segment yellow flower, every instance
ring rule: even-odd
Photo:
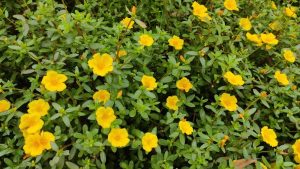
[[[32,135],[29,135],[25,137],[25,144],[23,147],[25,154],[29,155],[34,157],[40,155],[45,150],[49,150],[51,149],[51,145],[50,142],[52,142],[55,140],[55,136],[52,133],[48,132],[43,132],[43,131],[40,133],[36,133]]]
[[[292,63],[295,62],[296,57],[292,51],[290,50],[284,50],[284,51],[283,55],[286,60]]]
[[[217,12],[218,17],[219,16],[222,16],[224,14],[224,10],[219,9]]]
[[[190,79],[188,79],[185,77],[183,77],[183,78],[177,81],[176,83],[176,87],[181,90],[185,90],[185,92],[189,92],[189,91],[193,86],[189,80]]]
[[[120,50],[116,53],[118,57],[121,57],[127,55],[127,54],[126,50]]]
[[[143,46],[152,46],[153,42],[154,44],[154,40],[150,35],[144,34],[140,36],[139,39],[139,43]]]
[[[243,30],[248,31],[249,31],[252,27],[250,20],[247,18],[241,18],[239,21],[239,25],[241,26]]]
[[[33,134],[39,132],[42,127],[44,123],[40,118],[40,115],[34,114],[25,114],[21,116],[19,127],[21,131],[22,131],[25,136],[29,134]]]
[[[136,6],[132,6],[131,11],[132,15],[135,15],[136,13],[136,9],[137,11]]]
[[[130,18],[127,17],[125,18],[121,21],[121,23],[123,26],[124,27],[128,29],[132,29],[133,27],[134,21]]]
[[[236,111],[238,106],[237,104],[237,100],[235,96],[231,96],[231,95],[227,93],[223,93],[220,98],[221,103],[221,107],[222,105],[226,110],[231,111]]]
[[[268,169],[263,163],[259,162],[260,165],[262,169]]]
[[[203,5],[201,5],[197,2],[193,2],[192,6],[193,8],[193,14],[197,16],[202,14],[203,13],[207,12],[207,8]]]
[[[238,6],[237,8],[237,4],[235,0],[225,0],[224,3],[224,5],[226,9],[231,11],[234,10],[239,11]]]
[[[286,16],[290,17],[295,18],[297,17],[296,12],[296,7],[286,7],[285,9],[284,7],[284,12]]]
[[[195,2],[194,1],[192,5],[193,9],[193,14],[198,17],[201,21],[205,22],[209,22],[207,21],[211,20],[211,18],[207,12],[207,8],[203,5],[198,4],[200,3]]]
[[[266,98],[268,95],[266,91],[262,91],[260,94],[261,99],[262,98]]]
[[[5,100],[0,100],[0,112],[4,112],[8,110],[9,110],[11,105],[9,101]]]
[[[100,90],[96,92],[95,92],[93,96],[93,98],[95,101],[102,102],[105,104],[110,98],[110,93],[106,90]]]
[[[279,83],[285,86],[289,84],[289,82],[286,74],[282,73],[281,72],[277,70],[278,71],[276,71],[274,76]]]
[[[276,20],[276,21],[273,22],[269,24],[269,26],[272,30],[279,31],[281,29],[282,29],[281,23],[280,22]]]
[[[108,135],[108,142],[114,147],[120,147],[118,148],[125,147],[129,142],[128,133],[126,129],[124,128],[113,128]]]
[[[293,151],[295,155],[300,155],[300,139],[297,139],[295,143],[292,145]]]
[[[31,114],[35,114],[40,116],[44,116],[44,115],[48,114],[48,111],[50,108],[49,104],[43,99],[37,99],[39,100],[34,100],[29,103],[28,106],[28,113]]]
[[[224,76],[228,82],[232,84],[232,85],[241,86],[245,83],[244,82],[241,76],[239,75],[234,75],[231,71],[227,71],[224,75]]]
[[[262,45],[262,41],[260,37],[260,35],[248,33],[247,31],[246,35],[247,39],[252,42],[256,43],[257,46],[261,46]]]
[[[179,38],[179,37],[174,35],[171,39],[168,40],[170,46],[172,46],[177,50],[181,50],[183,46],[184,42],[184,40]]]
[[[51,70],[48,70],[46,76],[44,76],[41,83],[45,86],[46,89],[53,92],[54,91],[62,91],[67,88],[64,82],[67,80],[67,76],[63,75],[65,74],[60,74],[55,71]]]
[[[142,144],[143,148],[146,152],[150,152],[152,149],[157,147],[158,145],[158,139],[156,135],[148,132],[142,137]]]
[[[121,89],[119,92],[118,90],[117,97],[117,98],[121,98],[123,93]]]
[[[274,1],[271,1],[271,8],[275,10],[277,9],[277,7]]]
[[[116,121],[116,117],[114,113],[114,110],[110,107],[104,108],[106,107],[101,107],[96,110],[96,119],[98,124],[103,128],[110,128],[111,124],[115,119]]]
[[[270,146],[275,147],[278,145],[277,137],[276,134],[273,129],[270,129],[266,126],[265,126],[261,129],[261,133],[263,141],[270,145]]]
[[[174,110],[178,110],[178,105],[177,104],[179,100],[177,96],[170,96],[167,98],[167,102],[166,105],[169,109]]]
[[[183,134],[191,135],[193,131],[193,129],[189,122],[184,119],[182,119],[179,123],[179,128]]]
[[[226,143],[229,139],[229,136],[225,135],[223,139],[221,140],[219,144],[220,144],[220,147],[224,147]]]
[[[183,55],[180,55],[179,58],[182,62],[186,62],[186,60]]]
[[[88,61],[88,64],[91,69],[92,69],[94,74],[104,77],[106,74],[113,71],[113,59],[109,54],[105,53],[101,55],[98,53],[97,53],[93,55],[93,58]]]
[[[141,80],[142,84],[146,89],[150,91],[155,89],[157,87],[157,83],[155,78],[152,76],[143,75]]]
[[[295,86],[294,84],[291,88],[292,90],[296,90],[297,88],[296,84]]]
[[[273,33],[269,33],[267,34],[261,34],[261,38],[262,42],[263,42],[267,44],[273,45],[277,45],[278,44],[278,40],[277,40],[275,35]]]

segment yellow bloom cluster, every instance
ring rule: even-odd
[[[25,138],[25,144],[23,148],[26,154],[30,155],[31,156],[37,156],[41,154],[45,150],[50,150],[51,148],[50,142],[52,142],[55,140],[55,136],[52,133],[48,132],[41,131],[40,133],[36,133],[29,135],[26,137]]]
[[[266,44],[266,49],[270,49],[272,46],[277,45],[279,41],[277,40],[275,35],[273,33],[269,33],[265,34],[264,33],[260,34],[252,34],[248,32],[246,34],[247,39],[252,42],[256,43],[257,46],[263,46],[261,45]]]
[[[123,128],[112,128],[109,134],[108,135],[108,142],[114,147],[120,148],[124,147],[130,142],[129,135],[127,129]],[[101,127],[106,129],[111,127],[111,125],[116,119],[116,115],[114,114],[114,110],[110,107],[99,107],[96,111],[96,118],[97,122]],[[142,141],[143,149],[147,152],[149,152],[154,148],[158,146],[158,140],[157,136],[151,133],[147,133],[143,136]]]
[[[50,150],[51,148],[50,142],[54,142],[55,138],[55,137],[52,133],[48,132],[41,131],[42,127],[43,127],[44,123],[41,117],[47,115],[50,108],[49,103],[42,99],[37,99],[39,100],[34,100],[29,103],[28,106],[28,114],[23,114],[21,117],[19,127],[22,132],[25,139],[25,143],[23,147],[24,150],[27,155],[33,156],[37,156],[41,154],[45,150]]]
[[[43,99],[32,100],[28,105],[28,113],[24,114],[20,117],[20,122],[19,127],[24,137],[25,141],[23,148],[26,154],[32,156],[42,155],[43,151],[51,149],[51,142],[55,142],[55,136],[50,132],[42,130],[44,124],[43,117],[47,115],[50,109],[49,103]],[[98,125],[109,132],[107,138],[108,142],[114,147],[121,148],[127,146],[130,141],[129,133],[126,128],[114,128],[118,114],[112,107],[108,106],[111,101],[111,94],[109,90],[102,89],[97,91],[93,95],[93,99],[99,107],[95,110],[96,121]],[[117,70],[117,64],[114,60],[127,55],[127,50],[119,50],[112,56],[107,53],[102,54],[98,53],[93,54],[92,58],[88,60],[88,65],[95,75],[103,77],[114,71],[114,64]],[[69,78],[64,74],[59,73],[53,70],[48,70],[42,79],[41,83],[45,89],[51,92],[63,92],[67,87],[65,83]],[[274,33],[267,33],[253,34],[246,32],[246,38],[258,46],[266,45],[267,50],[278,44],[279,41]],[[236,97],[227,93],[222,93],[219,98],[218,103],[228,111],[237,111],[239,107],[237,103],[238,101]],[[157,136],[150,132],[146,132],[141,139],[142,147],[146,152],[150,152],[159,145]],[[274,130],[264,126],[261,130],[262,141],[275,148],[278,145],[277,136]],[[193,15],[197,16],[202,22],[210,22],[211,18],[206,7],[196,2],[193,2]],[[151,91],[160,89],[161,85],[153,76],[143,75],[140,82],[145,90]],[[179,108],[184,101],[181,96],[174,95],[167,97],[165,106],[169,109],[177,113]],[[186,77],[183,77],[176,82],[176,87],[180,90],[179,94],[185,94],[195,88],[190,80]],[[242,76],[229,71],[224,74],[226,81],[235,86],[243,86],[245,83]],[[141,49],[152,46],[158,38],[154,36],[154,38],[149,34],[145,33],[138,36],[138,44],[141,45]],[[169,46],[173,47],[177,52],[181,54],[185,41],[178,36],[173,35],[168,41]],[[182,134],[192,135],[194,130],[190,122],[185,119],[181,119],[178,123],[178,127]],[[282,85],[286,86],[290,83],[286,74],[278,70],[274,73],[274,78]],[[249,31],[253,28],[249,18],[239,18],[239,25],[244,31]],[[224,0],[224,7],[230,11],[239,11],[238,5],[236,0]],[[294,63],[296,59],[296,55],[291,49],[283,50],[283,56],[286,61]],[[125,29],[132,29],[135,22],[132,18],[125,17],[120,23]],[[295,155],[295,161],[300,162],[300,139],[298,139],[292,147]],[[285,15],[292,18],[297,18],[296,7],[287,7],[283,9]],[[0,112],[4,112],[10,109],[11,105],[9,101],[5,100],[0,100]],[[278,21],[274,21],[269,26],[272,30],[276,31],[280,30]],[[226,134],[220,142],[220,147],[224,147],[229,138]],[[122,98],[123,91],[118,89],[117,97],[112,91],[112,98]],[[260,97],[265,99],[269,95],[265,92],[261,92]],[[276,4],[272,1],[272,8],[277,9]],[[180,60],[186,62],[184,57],[180,54]],[[132,8],[132,14],[135,15],[136,9]],[[260,163],[263,168],[264,164]],[[245,114],[241,113],[241,117]]]

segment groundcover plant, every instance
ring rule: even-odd
[[[0,168],[10,169],[29,168],[67,168],[71,169],[116,168],[128,169],[143,168],[193,168],[206,169],[210,168],[287,169],[300,168],[300,94],[299,90],[300,76],[299,58],[300,52],[300,2],[296,0],[277,1],[264,0],[78,0],[0,0]]]

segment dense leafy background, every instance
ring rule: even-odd
[[[299,57],[300,31],[299,18],[292,19],[284,16],[282,8],[288,5],[299,6],[299,1],[276,1],[278,10],[271,10],[270,1],[256,0],[239,0],[240,12],[224,11],[223,1],[197,1],[206,5],[213,20],[209,23],[200,22],[191,12],[192,0],[155,0],[151,1],[99,0],[76,0],[64,1],[42,0],[37,1],[27,0],[2,0],[0,6],[0,99],[6,98],[13,104],[13,108],[8,112],[0,114],[0,164],[1,168],[106,168],[233,168],[233,160],[244,159],[255,159],[262,162],[268,167],[281,168],[293,168],[294,163],[291,146],[300,136],[298,131],[300,127],[299,89],[292,90],[293,85],[298,86],[300,82],[299,58],[294,64],[287,63],[282,56],[282,49],[291,48]],[[45,98],[51,105],[50,113],[42,119],[46,122],[43,129],[55,133],[56,143],[51,150],[36,158],[24,158],[23,148],[24,140],[18,126],[20,116],[27,111],[27,105],[32,99]],[[111,148],[107,140],[109,129],[103,130],[95,120],[95,110],[98,106],[91,97],[97,89],[108,89],[113,97],[107,104],[115,109],[118,119],[113,125],[128,128],[131,141],[127,148],[119,149]],[[121,48],[126,50],[128,54],[114,63],[114,72],[103,78],[94,76],[86,61],[96,52],[110,53],[113,57],[122,38]],[[279,44],[269,50],[258,47],[246,40],[245,33],[237,24],[240,17],[251,17],[253,28],[252,33],[272,32],[279,38]],[[52,69],[68,75],[67,90],[60,93],[51,93],[42,88],[40,82],[46,71]],[[140,139],[143,132],[157,132],[160,147],[148,154],[142,150]],[[219,95],[225,91],[237,96],[239,111],[231,113],[222,109],[218,102]],[[146,30],[135,23],[134,28],[126,32],[120,23],[123,18],[130,17],[128,11],[134,4],[137,8],[137,18],[147,25]],[[261,141],[260,128],[265,125],[275,129],[280,145],[274,149]],[[228,70],[241,74],[246,83],[243,87],[233,87],[224,80],[223,74]],[[153,75],[159,82],[158,88],[153,92],[145,91],[141,86],[140,78],[144,74]],[[165,108],[165,99],[171,95],[178,95],[182,101],[181,110],[175,113]],[[185,116],[192,123],[195,130],[192,136],[182,135],[178,129],[178,120]],[[188,93],[182,93],[176,89],[175,82],[183,76],[189,77],[195,87]],[[176,51],[168,45],[168,39],[175,34],[186,40],[182,51]],[[285,87],[280,86],[273,76],[276,69],[286,72],[292,84]],[[142,49],[138,43],[138,37],[143,33],[151,34],[155,40],[153,46]],[[275,20],[281,21],[282,29],[278,31],[272,31],[268,25]],[[224,148],[220,148],[219,143],[226,134],[230,137]],[[117,91],[123,90],[123,98],[116,99]],[[266,98],[260,96],[261,91],[269,93]],[[183,55],[186,61],[181,61],[178,55]],[[239,118],[239,113],[243,113],[245,118]],[[257,168],[253,164],[247,168]]]

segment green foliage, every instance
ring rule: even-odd
[[[278,10],[273,10],[270,5],[271,1],[255,0],[238,0],[240,11],[233,12],[225,9],[222,1],[197,1],[207,7],[212,20],[208,23],[202,22],[192,13],[192,0],[155,0],[151,1],[119,0],[80,0],[66,1],[42,0],[34,1],[30,0],[16,1],[4,0],[0,4],[0,100],[5,99],[10,101],[12,105],[9,111],[0,113],[0,168],[121,168],[125,169],[140,168],[235,168],[234,160],[245,159],[254,159],[265,164],[269,168],[293,168],[295,163],[291,146],[300,136],[299,130],[300,116],[299,101],[300,93],[298,88],[300,81],[299,56],[294,63],[287,62],[283,56],[283,49],[290,48],[298,57],[300,54],[300,43],[299,8],[296,18],[286,17],[283,11],[285,6],[300,6],[297,0],[276,2]],[[49,114],[41,118],[44,122],[43,130],[51,132],[55,135],[55,142],[51,143],[52,150],[45,151],[39,157],[26,157],[23,150],[24,138],[19,128],[20,118],[27,110],[28,102],[41,98],[45,99],[50,105]],[[116,148],[111,146],[106,137],[111,129],[103,129],[97,124],[95,111],[101,104],[93,101],[93,94],[100,89],[106,89],[111,93],[111,99],[104,104],[113,108],[117,117],[111,126],[126,128],[129,134],[130,142],[125,148]],[[239,18],[251,18],[252,27],[251,33],[274,33],[279,41],[277,45],[268,50],[247,40],[246,33],[239,26]],[[107,53],[114,57],[114,71],[103,77],[95,75],[87,63],[95,53]],[[68,76],[67,89],[61,92],[49,92],[42,86],[41,81],[47,70],[55,70]],[[220,95],[225,92],[235,95],[238,101],[238,110],[230,113],[220,105]],[[147,154],[142,147],[141,138],[145,132],[155,133],[159,140],[159,146]],[[264,125],[275,130],[279,144],[273,148],[262,141],[261,129]],[[242,86],[236,87],[227,82],[222,75],[229,70],[241,75],[246,83]],[[141,79],[144,74],[155,76],[159,86],[151,92],[142,87]],[[134,4],[137,10],[133,29],[127,30],[119,23],[123,18],[130,17],[130,9]],[[176,82],[183,77],[188,77],[194,86],[188,93],[176,89]],[[192,135],[187,136],[179,130],[178,123],[184,117],[191,123],[194,129]],[[180,100],[180,106],[178,111],[169,110],[166,105],[166,98],[176,94]],[[169,46],[168,41],[174,34],[184,39],[183,49],[178,51]],[[154,37],[154,45],[144,48],[138,43],[139,37],[144,32]],[[279,84],[274,77],[276,69],[286,73],[290,82],[286,87]],[[275,20],[280,22],[281,29],[277,31],[270,29],[269,24]],[[115,55],[119,48],[127,51],[127,55],[119,58]],[[223,148],[220,143],[226,134],[230,137]],[[258,163],[247,166],[249,168],[261,168]],[[116,97],[121,89],[123,93],[121,98]],[[261,95],[262,91],[267,93],[266,98]],[[148,28],[142,28],[144,23]],[[185,60],[180,59],[180,54]]]

